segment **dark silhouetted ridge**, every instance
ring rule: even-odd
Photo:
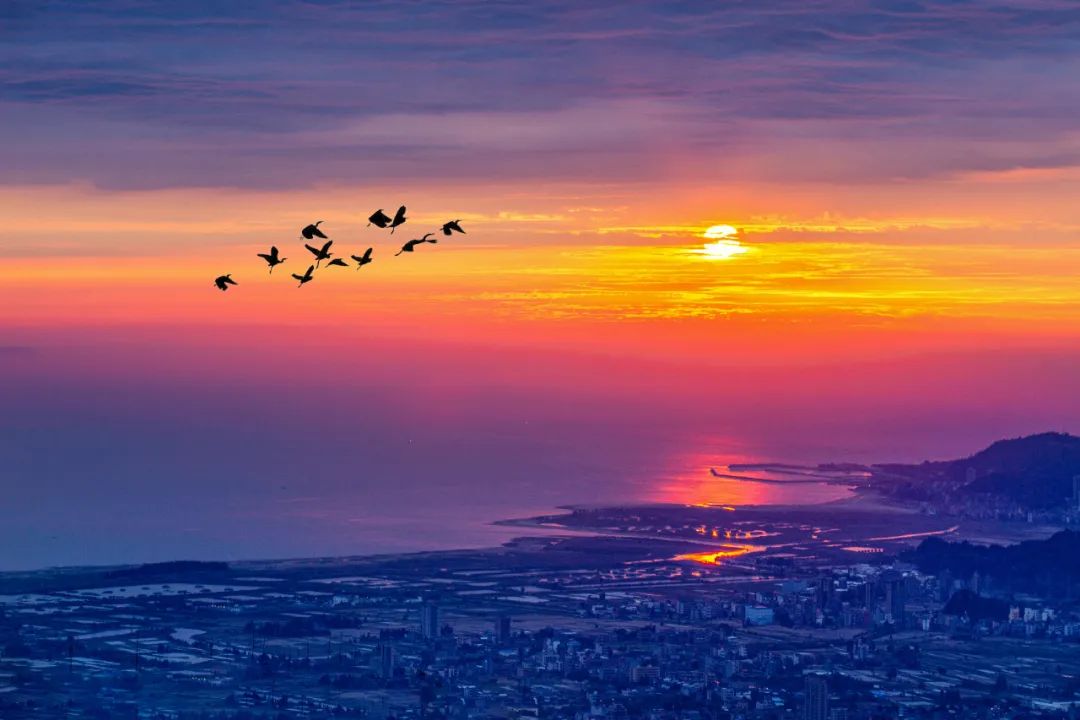
[[[1003,590],[1019,592],[1041,591],[1053,595],[1068,595],[1076,590],[1080,580],[1080,531],[1063,530],[1044,540],[1034,540],[1008,546],[976,545],[969,542],[951,543],[936,537],[926,538],[914,549],[902,554],[903,558],[913,563],[923,572],[936,575],[947,571],[960,578],[968,578],[977,573],[983,578],[991,580],[993,585]]]
[[[1013,439],[1001,440],[966,458],[949,461],[927,462],[917,465],[875,465],[876,469],[895,475],[911,477],[917,482],[919,477],[953,481],[965,493],[999,495],[1031,508],[1048,508],[1060,506],[1073,492],[1073,477],[1080,474],[1080,437],[1058,432],[1047,432]]]

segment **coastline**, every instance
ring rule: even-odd
[[[858,542],[913,541],[933,534],[983,544],[1008,544],[1025,540],[1045,538],[1063,527],[1011,521],[978,520],[928,513],[918,505],[889,498],[872,487],[848,483],[852,492],[846,497],[814,503],[723,505],[692,505],[658,502],[615,504],[571,504],[554,506],[555,512],[524,517],[501,518],[487,523],[492,526],[523,531],[496,544],[337,555],[320,555],[274,558],[217,559],[236,569],[313,569],[456,558],[479,555],[496,556],[517,551],[543,549],[555,543],[620,540],[648,545],[651,549],[680,546],[685,550],[707,546],[717,552],[747,546],[740,542],[753,536],[727,538],[664,533],[570,522],[585,513],[633,516],[643,513],[659,513],[677,517],[709,518],[722,525],[733,513],[740,519],[734,524],[779,525],[810,522],[824,527],[854,522],[881,530],[862,534],[862,540],[854,534],[848,541],[854,548]],[[161,564],[153,561],[142,563],[57,565],[28,569],[0,570],[0,586],[47,577],[62,578]],[[901,519],[900,529],[888,530],[886,525]]]

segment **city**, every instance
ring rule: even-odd
[[[1003,615],[979,611],[995,592],[991,578],[923,573],[910,549],[919,538],[860,540],[840,529],[816,527],[798,542],[770,529],[745,532],[760,546],[726,545],[702,553],[699,540],[606,535],[523,538],[498,549],[362,558],[235,563],[174,562],[112,569],[69,569],[4,575],[0,583],[0,715],[6,718],[265,718],[288,717],[453,718],[802,718],[1075,717],[1080,699],[1080,616],[1075,572],[1058,594],[1014,594]],[[763,522],[731,508],[685,508],[695,522],[705,513],[730,527]],[[604,515],[644,511],[612,509]]]

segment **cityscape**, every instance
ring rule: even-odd
[[[766,719],[1076,717],[1080,705],[1080,531],[1056,530],[1010,511],[993,520],[899,507],[890,509],[859,501],[795,508],[651,507],[593,508],[513,522],[523,528],[557,526],[577,533],[521,538],[498,548],[382,556],[235,563],[182,561],[111,568],[8,573],[0,577],[0,710],[5,718],[533,718]],[[1000,556],[988,571],[960,552],[965,539],[1022,540],[1011,546],[1051,559],[1050,574],[1025,584]],[[1059,518],[1076,522],[1080,508],[1080,473],[1076,474]],[[1062,442],[1076,454],[1080,438],[1049,434],[994,447],[1034,441],[1041,451]],[[974,468],[1001,453],[991,449],[960,462]]]

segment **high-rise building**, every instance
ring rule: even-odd
[[[887,611],[891,617],[891,621],[896,628],[903,628],[905,624],[906,605],[907,595],[906,578],[901,574],[895,571],[887,571],[882,577],[885,593],[885,603]]]
[[[496,641],[500,644],[508,643],[512,639],[511,622],[511,617],[508,615],[500,615],[496,618],[495,631]]]
[[[438,605],[433,602],[428,602],[423,605],[421,609],[420,626],[422,636],[426,639],[432,640],[439,638],[440,626],[440,614]]]
[[[831,608],[835,597],[835,586],[833,578],[829,575],[818,578],[815,584],[815,600],[818,607],[824,609]]]
[[[804,720],[828,720],[828,685],[826,676],[818,674],[806,674],[804,681]]]
[[[876,579],[867,579],[867,580],[863,588],[863,602],[865,607],[871,610],[877,606],[878,594],[878,584]]]
[[[388,643],[380,643],[378,650],[379,654],[379,664],[378,669],[380,677],[387,679],[392,678],[394,674],[395,656],[394,648]]]

